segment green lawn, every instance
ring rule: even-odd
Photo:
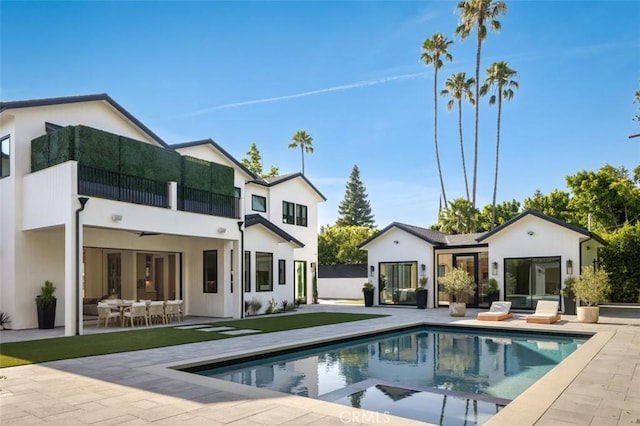
[[[171,327],[141,329],[130,331],[114,332],[90,335],[57,338],[0,344],[0,368],[50,361],[155,348],[235,337],[213,332],[200,332],[192,329],[182,330]],[[237,328],[254,329],[264,332],[271,332],[291,330],[381,317],[385,315],[339,313],[307,313],[282,316],[269,316],[212,323],[213,326],[228,326]]]

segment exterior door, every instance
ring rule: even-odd
[[[454,257],[454,263],[456,268],[461,268],[465,270],[474,280],[476,284],[476,288],[474,294],[471,298],[466,301],[467,306],[477,306],[478,302],[478,291],[477,284],[478,280],[476,263],[477,264],[477,254],[455,254]]]
[[[295,300],[301,299],[305,302],[302,303],[307,303],[307,279],[306,270],[307,261],[294,261],[294,281],[295,295],[294,293]]]
[[[108,285],[108,292],[110,295],[114,294],[121,298],[121,257],[120,253],[108,253],[107,256],[107,267],[108,275],[107,279]]]

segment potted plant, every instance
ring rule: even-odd
[[[419,286],[416,292],[416,303],[418,309],[425,309],[427,305],[427,296],[428,292],[426,288],[426,285],[428,281],[428,277],[421,277],[419,280]]]
[[[579,322],[593,323],[597,323],[599,318],[599,308],[597,305],[606,301],[611,291],[611,286],[608,277],[608,275],[604,269],[597,269],[592,266],[585,266],[580,277],[573,283],[573,290],[576,300],[587,306],[581,306],[576,303],[577,318]]]
[[[449,311],[451,316],[464,316],[466,312],[466,301],[468,297],[473,295],[475,291],[475,284],[473,278],[469,275],[467,271],[461,268],[454,268],[446,273],[440,280],[443,291],[449,294],[454,300],[451,300],[449,306]]]
[[[500,293],[498,287],[498,283],[496,279],[491,277],[488,281],[487,292],[487,301],[490,305],[494,302],[499,300],[500,298]]]
[[[362,291],[363,291],[365,306],[368,307],[374,306],[373,305],[374,291],[374,287],[372,283],[368,281],[364,283]]]
[[[576,311],[575,294],[573,288],[577,279],[571,275],[564,280],[564,286],[561,290],[560,293],[563,298],[564,309],[563,313],[567,315],[575,315]]]
[[[53,295],[56,289],[52,282],[48,281],[45,281],[45,285],[41,287],[41,292],[35,299],[37,307],[38,323],[39,329],[50,329],[54,328],[55,324],[56,299]]]
[[[5,330],[6,328],[6,324],[11,322],[10,316],[5,312],[0,312],[0,330]]]

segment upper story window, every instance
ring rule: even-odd
[[[237,187],[234,187],[234,197],[239,199],[240,197],[241,199],[241,188]]]
[[[306,227],[307,225],[307,206],[301,205],[296,205],[296,225]]]
[[[0,138],[0,178],[6,177],[10,175],[10,136],[8,135]]]
[[[262,212],[266,212],[266,197],[261,196],[257,195],[252,195],[252,210]]]
[[[295,224],[295,205],[296,204],[285,201],[283,201],[283,223],[290,224]]]

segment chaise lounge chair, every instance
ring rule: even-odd
[[[560,315],[558,315],[559,303],[555,301],[549,301],[539,300],[536,306],[536,310],[534,314],[528,316],[526,320],[527,323],[550,324],[560,320]]]
[[[477,316],[477,320],[492,321],[500,321],[512,317],[512,314],[510,312],[511,302],[505,301],[496,301],[491,304],[489,311],[480,313]]]

